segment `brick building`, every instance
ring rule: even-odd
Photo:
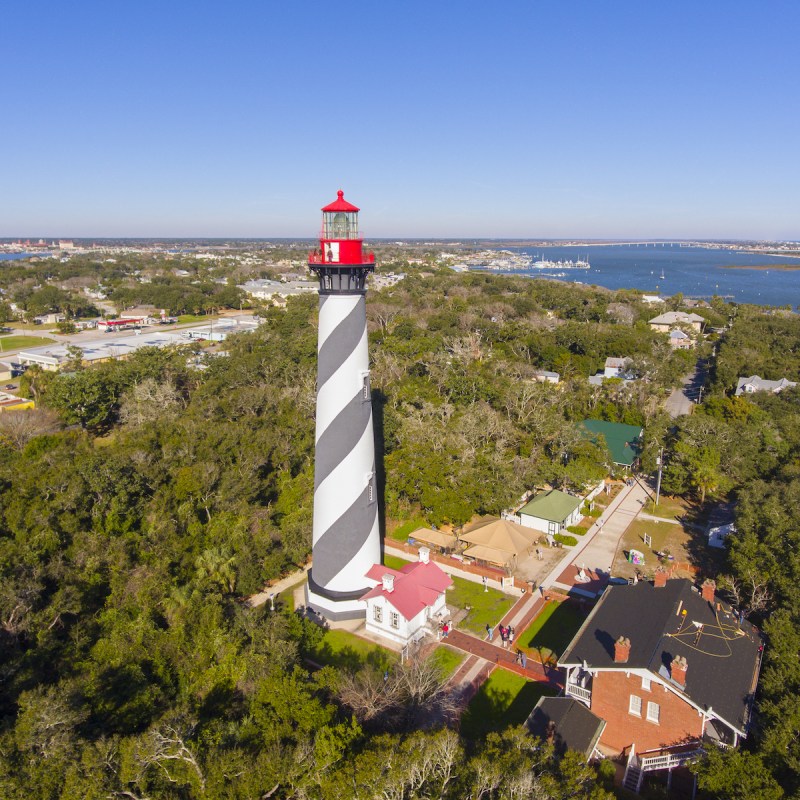
[[[747,736],[763,648],[760,633],[715,596],[715,582],[706,580],[699,592],[689,580],[667,580],[667,573],[659,569],[653,582],[609,587],[558,662],[566,671],[566,695],[581,701],[606,723],[598,746],[608,754],[625,754],[628,758],[628,787],[638,791],[645,771],[677,767],[697,756],[705,743],[712,742],[730,748]]]

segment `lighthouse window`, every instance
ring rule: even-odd
[[[374,500],[374,486],[372,481],[371,479],[369,484],[368,491],[368,498],[369,502],[373,502]]]
[[[363,400],[370,400],[370,390],[369,375],[364,375],[362,379],[362,386]]]

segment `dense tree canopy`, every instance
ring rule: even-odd
[[[444,726],[425,731],[376,725],[326,670],[311,675],[304,660],[321,633],[290,610],[248,609],[240,599],[304,561],[310,551],[316,359],[316,297],[299,297],[284,309],[266,308],[261,329],[226,341],[227,357],[208,358],[199,370],[187,351],[143,350],[129,360],[53,375],[30,369],[23,384],[40,406],[30,417],[0,416],[0,796],[11,798],[226,798],[279,797],[606,798],[595,771],[571,757],[559,761],[517,729],[469,743]],[[581,436],[574,424],[587,416],[646,425],[656,443],[669,445],[669,490],[709,497],[731,491],[738,496],[741,535],[731,549],[729,570],[741,593],[754,582],[752,613],[774,610],[766,630],[775,641],[765,669],[758,758],[783,785],[794,788],[800,760],[791,731],[800,713],[780,683],[798,687],[795,544],[798,522],[797,460],[800,438],[795,394],[736,401],[717,392],[700,412],[673,425],[661,413],[663,399],[692,365],[693,356],[669,352],[665,337],[644,325],[649,311],[630,293],[479,274],[453,275],[432,271],[370,296],[368,304],[375,416],[387,514],[397,518],[421,513],[432,522],[463,522],[474,514],[498,511],[534,485],[580,486],[608,472],[609,453]],[[640,381],[592,386],[586,380],[610,356],[629,356]],[[561,372],[559,385],[535,382],[539,368]],[[703,780],[711,792],[724,793],[711,765]],[[197,292],[212,300],[229,287],[218,284],[207,297],[201,268]],[[138,288],[119,302],[143,302],[150,295]]]

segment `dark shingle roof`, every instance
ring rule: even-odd
[[[560,660],[560,664],[579,665],[585,663],[590,668],[609,669],[647,669],[686,694],[690,700],[705,710],[712,708],[716,716],[742,732],[746,732],[760,657],[761,638],[756,628],[746,622],[739,628],[736,618],[723,603],[719,612],[699,594],[688,580],[669,580],[664,587],[656,588],[650,581],[627,586],[610,586]],[[670,666],[674,657],[682,655],[688,662],[685,690],[670,680]],[[631,639],[630,659],[624,664],[614,662],[614,643],[621,635]]]
[[[590,758],[606,724],[581,703],[571,698],[541,697],[526,721],[527,729],[534,735],[546,740],[551,733],[549,726],[553,723],[554,746],[558,755],[563,755],[567,749],[575,750]]]

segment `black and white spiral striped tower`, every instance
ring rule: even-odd
[[[307,604],[330,620],[363,617],[365,605],[358,600],[370,587],[364,576],[371,566],[381,561],[372,412],[371,402],[365,302],[367,273],[374,271],[374,254],[363,255],[358,225],[358,208],[344,200],[341,190],[336,201],[323,208],[323,225],[319,249],[309,255],[309,267],[320,280],[313,540],[313,562],[307,586]]]

